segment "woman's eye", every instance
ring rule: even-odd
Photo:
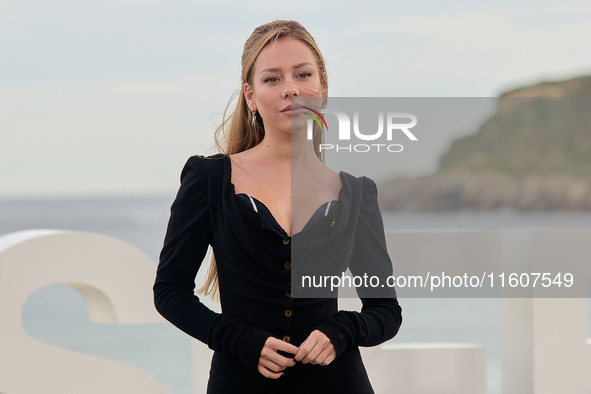
[[[298,77],[303,79],[311,76],[312,74],[310,72],[306,71],[307,72],[301,72],[298,76]]]
[[[267,77],[264,81],[266,83],[268,82],[273,83],[279,81],[279,78],[271,76]]]

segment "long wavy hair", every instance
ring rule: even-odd
[[[316,60],[324,96],[327,96],[328,86],[326,64],[321,52],[312,36],[300,23],[292,20],[277,20],[257,27],[245,43],[241,61],[241,87],[235,91],[229,100],[223,114],[222,121],[215,132],[215,142],[219,151],[227,155],[238,153],[249,149],[259,144],[265,136],[264,124],[260,116],[256,117],[255,125],[251,124],[251,113],[241,88],[247,83],[253,87],[252,75],[254,64],[261,50],[267,45],[285,37],[290,37],[298,39],[309,47]],[[219,301],[219,285],[216,262],[211,247],[209,252],[210,262],[205,282],[197,291]],[[324,139],[320,129],[314,126],[313,143],[317,157],[323,161],[323,157],[318,148]],[[230,112],[230,108],[234,99],[238,99],[236,105]]]

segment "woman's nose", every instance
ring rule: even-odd
[[[285,97],[289,97],[298,96],[299,94],[299,88],[297,84],[295,82],[291,81],[285,81],[284,86],[284,91],[283,96]]]

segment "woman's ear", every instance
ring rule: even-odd
[[[254,100],[254,93],[252,89],[248,83],[245,83],[243,87],[243,93],[247,104],[251,111],[256,111],[256,106]]]

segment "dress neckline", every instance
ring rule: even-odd
[[[250,196],[264,207],[268,211],[270,216],[277,226],[277,227],[281,229],[286,236],[291,237],[298,234],[302,233],[310,224],[312,219],[318,211],[324,207],[329,201],[325,202],[319,206],[308,220],[301,230],[293,234],[289,235],[285,229],[280,225],[271,211],[265,204],[254,196]],[[231,160],[228,154],[223,155],[227,165],[227,169],[225,172],[225,178],[226,184],[229,186],[235,200],[237,195],[242,194],[249,196],[245,193],[235,193],[235,185],[231,182],[232,166]],[[342,185],[339,191],[339,195],[338,200],[330,200],[342,203],[345,190],[345,186],[346,182],[345,178],[345,174],[343,171],[339,171],[339,175]]]

